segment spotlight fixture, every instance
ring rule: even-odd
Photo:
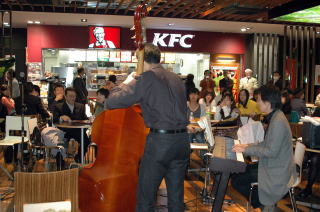
[[[87,22],[87,19],[81,19],[81,22]]]

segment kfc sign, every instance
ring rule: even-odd
[[[120,48],[120,28],[116,27],[106,27],[94,26],[90,26],[89,31],[89,43],[88,47],[91,48]]]
[[[184,35],[180,34],[159,33],[154,33],[153,44],[157,46],[159,45],[162,47],[175,47],[175,44],[179,44],[181,47],[186,48],[191,48],[192,44],[191,41],[194,37],[194,35],[188,34]]]

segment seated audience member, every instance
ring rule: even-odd
[[[273,86],[261,86],[258,98],[258,104],[261,112],[267,114],[265,119],[267,124],[264,141],[260,143],[250,144],[244,144],[234,145],[233,150],[234,152],[243,153],[249,156],[255,156],[259,158],[258,165],[256,164],[247,165],[246,172],[244,173],[232,175],[232,186],[239,192],[247,198],[249,197],[251,183],[258,182],[257,190],[253,190],[251,203],[254,208],[264,208],[264,211],[273,211],[276,203],[288,193],[289,189],[296,180],[297,174],[293,155],[293,151],[291,130],[287,119],[281,110],[281,95],[279,90]]]
[[[281,94],[281,102],[282,106],[281,108],[282,112],[286,115],[290,115],[291,113],[291,102],[289,94],[287,91],[283,91]]]
[[[199,90],[196,88],[192,88],[194,89],[190,89],[188,98],[187,107],[187,112],[189,119],[189,124],[193,122],[195,118],[196,119],[200,119],[203,116],[205,115],[205,105],[203,104],[199,104]],[[197,128],[190,127],[190,124],[188,127],[189,136],[189,140],[192,144],[192,142],[199,143],[205,143],[204,132],[202,131],[198,131]],[[200,157],[204,158],[203,157],[205,153],[205,151],[200,151]]]
[[[201,104],[205,105],[206,109],[206,112],[215,112],[216,106],[216,102],[214,101],[215,95],[215,93],[213,92],[205,91],[204,94],[204,98],[202,98],[199,100],[199,104]]]
[[[24,86],[24,103],[26,107],[25,110],[24,114],[27,115],[41,115],[41,116],[43,119],[48,118],[50,117],[49,113],[45,109],[43,105],[40,97],[32,95],[33,91],[34,90],[33,85],[31,82],[27,82]],[[22,109],[22,97],[20,96],[14,99],[15,103],[15,109],[17,114],[20,115],[21,115]]]
[[[316,97],[315,101],[315,105],[319,107],[320,107],[320,92]]]
[[[237,107],[239,110],[241,115],[244,116],[248,116],[253,117],[258,114],[260,114],[260,111],[257,105],[257,103],[249,99],[249,91],[245,89],[241,89],[243,90],[240,90],[238,100]]]
[[[10,96],[10,92],[7,85],[1,85],[0,89],[1,93],[1,103],[3,107],[5,107],[7,116],[8,115],[11,115],[15,113],[15,103],[13,99],[8,96]]]
[[[308,114],[308,109],[307,109],[305,101],[303,100],[304,98],[304,90],[300,89],[297,89],[294,94],[294,96],[292,100],[291,101],[291,107],[292,111],[294,111],[298,112],[300,116],[304,116]]]
[[[202,97],[204,97],[206,91],[207,92],[214,92],[214,89],[216,85],[215,86],[215,82],[216,81],[212,80],[211,71],[209,70],[205,70],[204,73],[204,79],[201,80],[200,83],[201,90],[200,95]]]
[[[54,106],[59,103],[63,103],[65,101],[64,96],[64,86],[60,84],[55,84],[54,89],[53,91],[54,95],[53,97],[48,99],[48,107],[49,111],[53,112],[52,111],[54,110]]]
[[[214,118],[216,120],[223,121],[221,120],[234,119],[239,118],[240,112],[236,107],[236,105],[232,95],[230,93],[226,92],[222,97],[217,107],[216,108],[216,112]]]
[[[104,111],[104,103],[109,94],[109,91],[108,90],[104,88],[99,88],[101,89],[97,90],[97,96],[96,103],[94,111],[94,116],[96,116],[100,114],[100,113]]]
[[[308,152],[306,154],[307,157],[310,161],[308,172],[308,181],[306,187],[299,193],[298,197],[303,199],[309,197],[311,194],[312,196],[312,187],[315,182],[318,178],[320,171],[319,173],[320,165],[320,156],[318,153]],[[317,107],[312,116],[315,117],[320,117],[320,107]]]
[[[88,119],[85,112],[85,105],[80,103],[75,102],[76,100],[76,92],[74,88],[66,88],[65,93],[65,101],[61,103],[59,103],[54,106],[53,115],[53,122],[56,123],[71,122],[74,120],[86,120]],[[66,133],[65,137],[68,139],[68,140],[74,138],[79,144],[78,154],[75,159],[78,163],[80,161],[81,147],[81,130],[79,129],[66,128],[62,128],[60,129]],[[87,148],[90,142],[88,137],[85,131],[83,135],[84,139],[84,154],[87,152]]]

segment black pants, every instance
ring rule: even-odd
[[[312,187],[316,180],[319,175],[320,163],[320,156],[316,153],[314,153],[310,152],[307,156],[311,163],[308,171],[308,181],[307,185],[305,189],[311,191],[312,191]]]
[[[190,149],[190,145],[188,141],[188,133],[168,134],[150,133],[147,138],[143,157],[140,164],[138,186],[138,197],[137,212],[154,212],[158,188],[163,178],[165,179],[167,189],[168,201],[168,212],[184,212],[184,179],[186,167],[188,163]]]
[[[248,200],[249,198],[251,183],[258,182],[258,164],[249,164],[248,166],[247,164],[246,172],[239,174],[234,174],[231,179],[233,179],[231,183],[234,189],[238,191],[240,193]],[[255,209],[263,205],[259,202],[258,192],[258,188],[259,187],[255,186],[252,192],[251,200],[251,204]]]
[[[81,152],[81,129],[75,129],[65,128],[61,128],[61,130],[65,132],[65,137],[68,141],[73,138],[74,139],[79,143],[78,152],[78,154],[75,158],[76,162],[80,162]],[[84,149],[84,157],[86,153],[87,152],[90,141],[86,133],[86,129],[83,129]]]

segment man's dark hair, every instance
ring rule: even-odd
[[[70,87],[69,87],[65,89],[65,94],[66,96],[68,92],[75,92],[76,94],[76,90],[74,88]]]
[[[116,75],[110,75],[108,79],[110,81],[114,83],[116,83],[117,79]]]
[[[77,73],[80,74],[83,72],[84,72],[84,68],[80,67],[82,68],[78,68],[77,71]]]
[[[271,104],[271,108],[274,110],[277,109],[281,109],[282,106],[281,101],[281,94],[279,90],[276,86],[272,85],[263,85],[265,86],[261,86],[258,90],[258,94],[260,94],[261,98],[261,100],[265,102],[269,102]]]
[[[8,75],[12,78],[15,78],[15,72],[11,67],[8,71]]]
[[[152,64],[156,64],[160,63],[161,55],[160,49],[156,46],[152,44],[146,44],[144,50],[145,51],[144,54],[144,58],[145,62]]]
[[[54,90],[57,88],[64,88],[64,86],[62,84],[58,83],[57,82],[54,86]]]
[[[39,93],[40,96],[40,87],[37,85],[33,85],[33,90]]]
[[[193,82],[194,78],[194,75],[192,74],[188,74],[186,80],[188,82]]]
[[[108,90],[104,88],[99,88],[101,89],[98,89],[96,93],[98,94],[99,93],[102,95],[104,95],[106,99],[109,95],[109,91]]]
[[[30,94],[34,89],[34,87],[32,86],[34,86],[32,82],[26,82],[24,86],[24,94]]]
[[[238,96],[238,103],[241,104],[245,109],[247,106],[247,104],[249,100],[250,94],[249,96],[249,91],[246,89],[241,89]],[[246,98],[245,102],[242,102],[240,99],[240,94],[241,92],[245,92]]]
[[[199,94],[199,90],[196,88],[192,88],[189,90],[189,94],[193,94],[191,93],[195,94]]]

